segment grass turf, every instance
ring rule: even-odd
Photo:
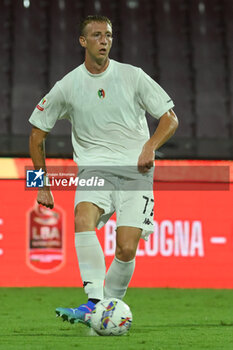
[[[168,350],[173,349],[177,350],[190,349],[200,350],[209,349],[233,349],[233,290],[213,290],[155,289],[129,289],[125,301],[130,305],[133,315],[133,322],[131,330],[127,335],[120,337],[103,337],[91,335],[91,330],[82,324],[76,324],[72,325],[67,322],[62,322],[61,318],[56,319],[54,310],[57,306],[72,307],[77,306],[85,300],[83,290],[75,288],[0,288],[0,349],[35,350],[39,349],[44,350],[76,349],[89,350],[119,349],[132,350]]]

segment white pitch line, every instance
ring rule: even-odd
[[[4,224],[3,223],[3,219],[1,217],[0,219],[0,225]]]
[[[0,240],[3,239],[3,235],[4,234],[0,233]]]
[[[225,244],[227,241],[226,237],[211,237],[210,242],[214,244]]]
[[[0,255],[3,255],[3,249],[0,248]]]

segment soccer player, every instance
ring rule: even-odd
[[[88,302],[76,308],[56,308],[57,315],[71,322],[82,322],[89,325],[91,312],[96,302],[106,297],[123,298],[135,269],[135,255],[140,238],[146,238],[153,230],[153,168],[155,151],[173,135],[178,125],[178,120],[173,110],[174,104],[166,92],[141,69],[109,59],[109,54],[112,44],[112,23],[107,17],[95,15],[87,17],[81,24],[79,42],[85,50],[85,62],[72,71],[56,84],[37,106],[30,117],[30,122],[33,126],[30,138],[30,153],[36,170],[41,168],[46,172],[44,140],[58,119],[68,118],[72,125],[72,140],[74,156],[82,175],[87,178],[93,172],[87,166],[94,167],[99,175],[104,177],[109,186],[106,191],[96,190],[80,191],[77,186],[75,200],[75,244],[84,290],[88,297]],[[94,229],[101,228],[115,211],[117,219],[115,256],[106,274],[104,255]],[[44,187],[38,191],[37,202],[52,209],[55,201],[49,188]],[[145,115],[145,110],[160,121],[154,133],[150,138]]]

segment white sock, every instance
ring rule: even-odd
[[[104,296],[108,298],[109,297],[114,297],[120,299],[122,299],[126,293],[126,291],[134,271],[135,265],[135,259],[131,260],[132,261],[125,262],[120,260],[115,257],[107,273],[105,280]]]
[[[75,246],[77,254],[79,265],[80,272],[84,287],[84,292],[88,295],[88,299],[92,298],[95,299],[103,299],[103,287],[105,275],[105,261],[103,252],[101,246],[97,237],[95,231],[88,231],[84,232],[75,232]]]

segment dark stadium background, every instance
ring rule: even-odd
[[[0,156],[28,156],[28,137],[30,130],[28,119],[36,104],[57,80],[83,62],[83,52],[78,42],[78,22],[88,14],[104,14],[112,20],[114,40],[111,58],[141,67],[159,83],[171,96],[175,103],[175,110],[181,123],[176,134],[158,153],[158,157],[172,159],[232,159],[233,149],[233,6],[232,0],[94,0],[0,0],[0,99],[1,103],[0,122]],[[47,156],[60,157],[72,157],[69,122],[61,121],[56,126],[47,140]],[[156,126],[156,120],[148,116],[149,127],[152,132]]]
[[[233,293],[233,161],[233,0],[0,0],[0,306],[0,350],[82,349],[173,350],[233,350],[233,309],[232,305]],[[180,122],[178,131],[156,154],[156,185],[165,186],[164,190],[156,188],[155,207],[156,229],[147,242],[140,240],[135,272],[124,300],[130,307],[133,314],[132,328],[126,337],[92,337],[88,328],[81,325],[72,325],[55,318],[55,307],[76,307],[85,301],[74,245],[74,224],[73,203],[74,191],[54,191],[55,207],[49,214],[58,216],[62,246],[60,250],[61,261],[54,269],[53,261],[44,261],[34,257],[34,251],[30,246],[32,240],[33,216],[38,208],[36,204],[36,192],[25,189],[25,166],[32,166],[29,156],[28,141],[31,128],[28,120],[35,106],[56,81],[83,62],[84,54],[78,42],[78,24],[80,19],[90,14],[100,14],[108,16],[112,20],[114,41],[110,57],[119,61],[141,67],[165,89],[175,102],[175,110]],[[73,164],[69,122],[59,121],[46,140],[47,165],[66,167]],[[103,247],[108,267],[114,257],[114,250],[115,216],[97,233]],[[151,133],[156,127],[158,121],[147,115]],[[41,257],[50,258],[50,251],[42,251]],[[107,239],[110,253],[106,254]]]

